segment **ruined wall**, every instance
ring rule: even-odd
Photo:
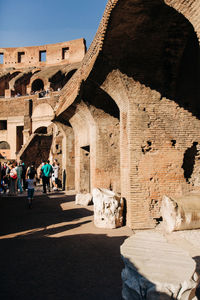
[[[74,135],[74,131],[68,124],[68,126],[55,121],[55,125],[56,124],[58,129],[59,135],[63,139],[58,143],[57,144],[56,151],[60,151],[60,174],[62,179],[64,180],[64,173],[65,175],[65,181],[63,185],[67,191],[71,190],[75,190],[75,145],[74,147],[75,140]]]
[[[118,119],[113,117],[101,110],[91,106],[90,110],[96,123],[98,129],[98,133],[95,138],[96,142],[96,154],[95,152],[96,160],[96,165],[95,165],[93,187],[102,188],[106,188],[112,190],[117,193],[121,193],[120,176],[120,148],[119,127],[120,127]]]
[[[107,6],[96,36],[78,71],[64,88],[60,98],[60,103],[56,115],[64,115],[68,108],[82,92],[81,83],[90,86],[90,82],[94,82],[108,93],[119,107],[120,115],[120,171],[121,191],[127,202],[127,224],[132,228],[140,229],[154,227],[156,221],[160,216],[159,210],[161,199],[163,194],[178,196],[195,188],[193,177],[195,171],[197,175],[197,158],[200,128],[199,113],[199,54],[200,20],[199,15],[200,9],[198,0],[183,0],[149,1],[120,0],[116,1],[108,1]],[[98,148],[98,139],[107,143],[106,132],[101,131],[101,123],[95,138],[94,156],[95,166],[100,164],[100,173],[103,172],[103,165],[99,159],[101,152]],[[81,128],[80,135],[86,137],[88,130]],[[96,174],[91,172],[91,182],[96,183]],[[80,151],[75,154],[80,158]],[[92,127],[83,123],[85,127]],[[101,175],[98,180],[103,180]],[[99,102],[104,101],[103,97]]]
[[[130,204],[130,208],[132,212],[136,211],[138,212],[133,214],[129,224],[134,228],[150,227],[154,225],[155,219],[160,217],[160,208],[161,200],[164,194],[171,196],[179,196],[196,189],[190,182],[195,166],[195,158],[198,152],[196,147],[200,142],[200,121],[185,109],[180,107],[175,101],[162,98],[160,94],[132,81],[131,88],[131,94],[129,108],[129,128],[128,128],[130,159],[130,172],[132,175],[130,178],[130,189],[132,196]]]
[[[127,169],[128,177],[123,173],[121,181],[127,178],[127,191],[126,196],[127,202],[127,224],[133,228],[149,228],[155,226],[155,220],[160,218],[159,208],[163,194],[176,195],[184,194],[195,187],[194,180],[190,180],[189,176],[193,177],[193,163],[198,161],[194,157],[197,150],[195,145],[199,142],[199,48],[196,32],[199,37],[198,14],[194,15],[195,1],[181,1],[181,6],[175,1],[181,12],[185,11],[188,18],[194,24],[194,29],[190,23],[174,10],[156,1],[145,4],[141,1],[118,1],[111,18],[105,38],[103,49],[95,64],[93,72],[89,78],[103,83],[101,86],[116,102],[120,110],[120,129],[121,143],[120,154],[127,152]],[[104,79],[99,77],[97,70],[105,69]],[[123,146],[122,139],[127,140],[128,150]],[[125,23],[118,21],[126,15]],[[162,24],[159,19],[163,13]],[[107,61],[114,66],[108,67]],[[160,15],[155,16],[157,10]]]
[[[40,46],[27,47],[13,48],[0,48],[0,52],[3,56],[3,64],[0,64],[0,68],[21,68],[33,66],[37,67],[41,67],[53,65],[58,64],[69,64],[76,63],[82,60],[85,53],[85,44],[84,39],[79,39],[75,40],[61,43],[44,45]],[[42,53],[44,53],[44,58],[42,57]]]
[[[43,135],[38,134],[34,135],[30,142],[27,146],[25,150],[19,158],[20,159],[24,162],[26,166],[29,166],[32,161],[35,162],[36,168],[38,168],[42,162],[44,160],[45,160],[49,159],[50,151],[52,143],[52,140],[53,136],[48,134],[44,135]]]
[[[120,192],[120,164],[119,141],[119,120],[106,113],[102,110],[98,109],[91,105],[88,106],[83,102],[77,106],[76,112],[70,120],[75,136],[75,188],[77,192],[86,193],[91,192],[94,187],[102,187],[111,189],[116,192]]]
[[[43,99],[38,97],[37,95],[33,95],[31,101],[31,107],[29,107],[30,96],[13,98],[6,99],[1,97],[0,102],[1,107],[0,116],[0,122],[4,120],[7,124],[7,128],[4,130],[0,129],[0,141],[5,141],[9,143],[10,147],[10,154],[8,158],[12,159],[16,158],[16,153],[18,152],[17,139],[17,128],[21,127],[24,131],[23,132],[24,137],[23,142],[25,144],[33,130],[34,132],[38,128],[44,126],[48,126],[50,125],[53,114],[49,115],[45,115],[46,111],[41,111],[40,115],[36,116],[32,118],[32,114],[36,108],[42,105],[46,105],[51,107],[52,113],[57,101],[57,97],[55,96]],[[34,125],[32,129],[32,124]]]

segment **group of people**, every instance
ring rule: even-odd
[[[36,185],[36,181],[42,180],[43,193],[47,193],[47,188],[50,193],[52,184],[53,190],[58,190],[58,181],[59,165],[57,159],[54,159],[52,166],[48,161],[43,161],[39,169],[39,176],[37,176],[37,171],[35,167],[35,163],[33,162],[26,168],[25,164],[21,161],[17,162],[16,161],[10,162],[4,162],[1,166],[1,180],[0,187],[3,193],[8,195],[14,196],[18,193],[22,194],[27,189],[27,195],[29,207],[31,207],[34,194],[35,187]]]
[[[51,190],[50,186],[52,183],[53,190],[57,191],[58,189],[58,185],[59,181],[58,179],[59,169],[59,165],[57,159],[54,159],[52,166],[49,161],[49,160],[43,162],[40,169],[40,176],[42,180],[43,188],[43,193],[46,193],[48,188],[49,193]]]
[[[22,193],[26,188],[26,169],[25,164],[20,161],[18,164],[16,161],[11,161],[13,162],[7,161],[9,162],[4,162],[1,166],[1,188],[3,192],[4,193],[8,193],[11,195],[16,195],[19,188],[19,192]]]

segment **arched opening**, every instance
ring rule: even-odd
[[[43,126],[38,128],[37,128],[34,133],[43,134],[47,134],[47,127]]]
[[[125,0],[119,2],[112,14],[112,24],[107,32],[102,51],[98,58],[95,69],[104,71],[95,74],[95,80],[101,85],[105,78],[113,69],[118,69],[121,73],[133,78],[136,81],[159,92],[161,96],[175,101],[181,106],[199,117],[200,115],[200,104],[198,100],[199,84],[199,44],[197,35],[192,25],[183,15],[179,13],[173,8],[165,4],[164,1],[152,1],[145,4],[143,1]],[[121,22],[119,28],[119,20],[125,20]]]
[[[44,89],[44,84],[42,80],[41,79],[37,79],[33,81],[32,86],[32,91],[35,92],[40,91]]]
[[[30,72],[26,73],[23,73],[18,76],[14,82],[13,80],[13,86],[12,93],[13,97],[14,95],[23,96],[27,94],[27,89],[26,91],[27,86],[30,82],[30,78],[32,77],[32,73]]]
[[[9,143],[8,143],[5,141],[1,141],[0,144],[0,149],[10,149],[10,147]]]
[[[21,72],[17,71],[16,72],[4,74],[4,75],[0,77],[0,97],[4,97],[5,95],[5,90],[8,89],[9,89],[9,82]]]
[[[4,141],[0,141],[0,154],[3,158],[8,159],[10,159],[10,146],[8,142]]]
[[[51,83],[50,86],[54,91],[62,89],[65,84],[66,84],[76,71],[78,69],[74,69],[72,70],[66,74],[61,71],[59,71],[55,74],[54,74],[50,80]]]

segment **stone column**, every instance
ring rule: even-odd
[[[32,132],[32,122],[31,118],[32,112],[32,99],[27,99],[23,100],[25,101],[25,107],[24,122],[23,139],[24,144],[26,144],[26,143],[28,140]]]
[[[5,98],[11,98],[11,90],[9,89],[5,89]]]

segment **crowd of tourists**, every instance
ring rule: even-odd
[[[33,161],[27,168],[24,162],[20,161],[4,162],[1,166],[1,181],[0,185],[1,193],[6,195],[15,196],[18,194],[22,194],[25,191],[27,191],[27,195],[29,206],[31,207],[35,189],[36,184],[42,182],[43,193],[51,192],[51,189],[58,192],[58,185],[59,181],[58,179],[59,169],[59,165],[57,159],[54,159],[53,164],[50,164],[49,160],[44,160],[41,164],[37,170]]]

